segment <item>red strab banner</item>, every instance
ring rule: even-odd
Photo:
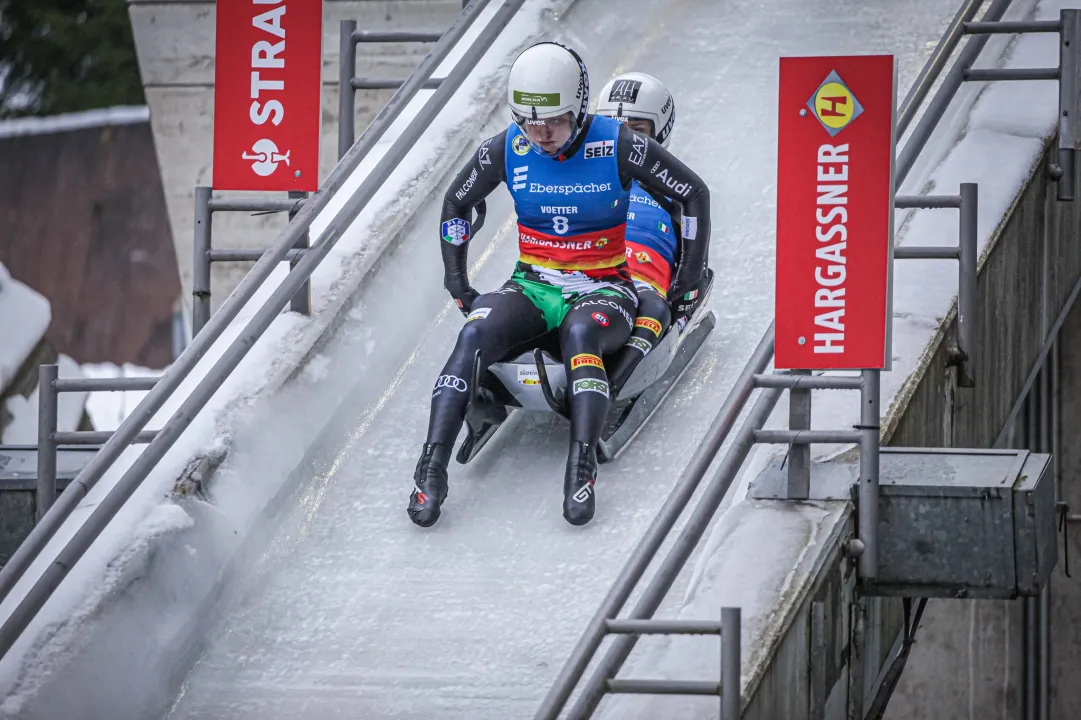
[[[213,188],[222,190],[315,191],[318,186],[322,44],[322,0],[217,0],[213,157]]]
[[[889,369],[894,178],[893,174],[896,67],[893,56],[780,58],[776,253],[776,326],[775,367],[789,369]]]

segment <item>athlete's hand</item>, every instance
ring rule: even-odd
[[[702,278],[687,280],[677,278],[669,292],[670,303],[673,310],[673,316],[676,320],[681,317],[691,318],[701,301],[701,289],[704,283]]]
[[[481,294],[470,285],[467,278],[450,276],[445,279],[444,285],[456,303],[463,316],[467,316],[471,310],[473,303]]]

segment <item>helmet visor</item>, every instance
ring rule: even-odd
[[[552,118],[536,119],[525,118],[515,114],[515,121],[534,149],[544,155],[552,157],[557,156],[568,148],[577,134],[577,124],[572,113],[569,112]]]

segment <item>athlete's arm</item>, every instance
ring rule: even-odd
[[[672,198],[681,206],[680,231],[681,252],[679,265],[669,293],[670,300],[676,305],[676,312],[690,314],[694,304],[690,299],[684,304],[684,294],[698,289],[704,277],[710,234],[710,194],[705,182],[681,161],[653,139],[634,131],[628,125],[621,125],[617,148],[617,157],[621,179],[625,187],[634,179],[644,188],[653,193]]]
[[[505,180],[505,130],[483,142],[463,169],[459,172],[450,188],[445,194],[441,216],[440,244],[445,273],[444,285],[464,313],[468,313],[471,303],[479,295],[470,285],[468,277],[467,260],[468,241],[471,236],[471,224],[474,207]]]

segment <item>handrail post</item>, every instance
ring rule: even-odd
[[[863,385],[861,392],[860,430],[862,437],[860,445],[860,474],[859,479],[858,536],[864,547],[858,559],[860,579],[872,582],[877,578],[878,562],[878,546],[877,541],[879,517],[880,411],[880,369],[862,370]]]
[[[1081,139],[1081,130],[1075,117],[1081,112],[1081,99],[1078,95],[1078,44],[1081,40],[1081,10],[1061,10],[1061,24],[1059,48],[1059,110],[1057,163],[1062,174],[1057,178],[1056,192],[1058,201],[1073,201],[1075,193],[1076,171],[1076,149]]]
[[[194,233],[193,275],[192,338],[196,337],[210,319],[211,311],[211,264],[210,251],[212,247],[212,211],[210,205],[213,188],[205,186],[196,186],[194,193],[195,216]]]
[[[290,310],[305,315],[311,315],[311,282],[309,277],[290,299]],[[298,249],[306,249],[310,247],[310,232],[305,231],[302,237],[298,239],[294,247]],[[302,200],[308,198],[308,193],[303,191],[288,191],[288,198]],[[296,207],[289,211],[288,217],[291,223],[300,209]],[[300,254],[290,262],[290,272],[294,269],[299,261]]]
[[[787,500],[805,500],[809,498],[810,484],[810,466],[811,448],[810,444],[792,443],[788,450]],[[810,389],[800,388],[798,384],[789,390],[789,429],[795,431],[811,429],[812,393]],[[796,370],[792,373],[810,378],[812,372],[808,370]]]
[[[721,656],[721,720],[739,720],[741,709],[741,607],[721,607],[721,632],[720,636]]]
[[[58,366],[55,364],[39,365],[38,402],[38,435],[36,497],[36,522],[40,521],[56,498],[57,444],[55,440],[57,429],[58,403],[58,392],[55,385],[58,375]]]
[[[978,322],[977,228],[978,216],[978,185],[974,183],[962,183],[960,187],[959,256],[959,272],[957,324],[958,346],[961,361],[958,367],[958,386],[963,387],[975,387],[974,369],[976,361]]]
[[[342,20],[340,24],[339,75],[339,95],[338,160],[342,159],[354,143],[355,135],[355,94],[353,83],[356,71],[356,43],[354,36],[357,24],[355,20]]]

